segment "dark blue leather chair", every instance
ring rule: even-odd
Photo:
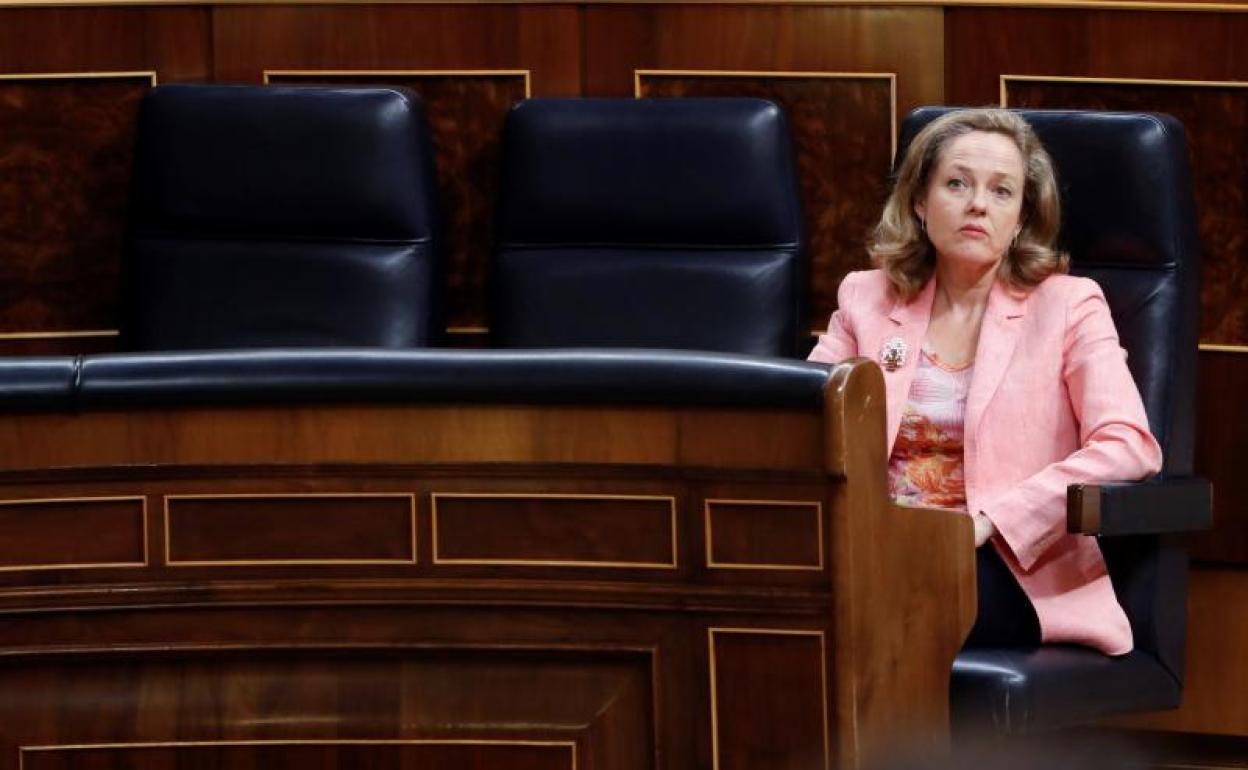
[[[503,168],[493,281],[492,325],[496,344],[505,347],[557,347],[594,346],[689,349],[792,357],[805,337],[805,279],[802,226],[793,151],[785,116],[775,104],[757,99],[583,100],[531,99],[516,106],[507,117],[503,142]]]
[[[1073,486],[1069,491],[1069,529],[1099,538],[1117,594],[1131,622],[1136,647],[1130,654],[1113,658],[1076,646],[1047,645],[1037,649],[966,649],[956,658],[951,681],[951,708],[956,732],[1028,733],[1085,722],[1116,713],[1177,707],[1182,691],[1187,561],[1174,533],[1206,528],[1211,520],[1211,491],[1207,482],[1192,477],[1200,260],[1183,125],[1167,115],[1050,111],[1022,111],[1054,159],[1063,199],[1062,245],[1072,256],[1072,273],[1094,278],[1104,290],[1154,432],[1164,451],[1164,471],[1154,480],[1136,483]],[[924,108],[909,114],[901,130],[899,159],[919,129],[948,108]]]
[[[422,105],[413,94],[386,88],[303,88],[175,85],[154,88],[141,104],[129,231],[124,263],[123,346],[132,350],[154,350],[305,346],[415,347],[437,340],[441,332],[442,263],[433,157]]]

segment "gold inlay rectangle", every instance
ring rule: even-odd
[[[1000,106],[1008,108],[1008,82],[1015,82],[1126,85],[1223,88],[1248,88],[1248,81],[1216,81],[1173,79],[1122,78],[1100,77],[1065,76],[1001,74],[999,80]]]
[[[263,84],[271,85],[271,78],[287,78],[312,81],[321,78],[327,79],[365,77],[478,77],[522,77],[524,82],[524,98],[531,98],[531,71],[527,69],[477,69],[420,70],[387,69],[365,70],[267,70],[263,71]]]
[[[732,70],[638,69],[634,69],[634,98],[641,98],[642,77],[699,77],[744,78],[811,79],[818,78],[851,80],[852,79],[880,79],[887,80],[889,84],[890,159],[896,155],[898,130],[896,73],[876,72],[787,71]]]
[[[1012,82],[1027,83],[1059,83],[1167,87],[1206,88],[1226,88],[1239,89],[1248,88],[1248,81],[1226,81],[1202,80],[1097,77],[1001,74],[999,78],[999,99],[1001,107],[1009,107],[1008,98],[1008,84]],[[1248,353],[1248,345],[1208,343],[1199,343],[1199,350],[1234,353]],[[1247,5],[1240,10],[1248,10]]]
[[[360,565],[417,565],[417,513],[416,496],[412,493],[243,493],[239,494],[174,494],[163,496],[164,538],[164,556],[166,565],[177,567],[198,567],[202,566],[231,567],[309,565],[317,566]],[[410,558],[400,559],[305,559],[299,558],[279,559],[178,560],[171,557],[171,530],[170,501],[185,500],[216,500],[223,499],[246,500],[285,499],[296,500],[305,498],[318,499],[359,499],[380,498],[407,499],[410,507]]]
[[[0,73],[0,81],[29,80],[63,80],[122,79],[147,79],[152,87],[157,85],[157,73],[153,71],[119,71],[115,72],[101,71],[63,72],[11,73]]]
[[[138,495],[125,496],[72,497],[50,498],[12,499],[0,500],[0,506],[39,505],[43,504],[60,505],[70,503],[88,503],[138,502],[140,506],[141,523],[140,534],[143,556],[142,561],[94,562],[86,563],[32,563],[0,566],[0,572],[91,569],[112,568],[141,568],[149,566],[150,558],[148,543],[148,512],[147,497]]]
[[[435,493],[431,494],[432,544],[433,551],[432,560],[434,564],[461,565],[588,567],[650,569],[678,569],[678,535],[676,501],[675,496],[659,495],[570,494],[551,493]],[[583,560],[476,558],[447,558],[439,554],[438,503],[439,499],[504,499],[527,500],[611,500],[634,501],[664,501],[669,505],[671,560],[662,562]]]
[[[707,567],[718,569],[802,571],[820,571],[824,568],[823,509],[822,503],[817,501],[769,500],[722,499],[706,498],[703,505],[705,542],[705,554]],[[818,554],[816,564],[788,563],[764,563],[715,561],[713,554],[713,523],[712,508],[714,504],[744,506],[806,508],[812,510],[815,518]]]
[[[721,770],[720,755],[717,698],[718,693],[717,676],[717,664],[715,640],[716,634],[756,635],[773,636],[797,636],[818,637],[820,652],[820,667],[821,719],[823,743],[823,762],[824,770],[831,770],[830,745],[828,722],[827,654],[825,632],[818,630],[766,628],[736,627],[708,627],[708,667],[710,683],[712,766],[713,770]]]
[[[26,753],[47,753],[60,752],[157,749],[304,746],[493,746],[568,749],[568,770],[577,770],[578,764],[576,741],[566,740],[485,739],[353,739],[338,739],[217,740],[44,744],[18,746],[18,769],[24,770]]]
[[[146,80],[153,88],[158,84],[157,72],[153,71],[85,71],[81,72],[61,71],[60,72],[0,73],[0,82],[31,81],[113,80],[138,79]],[[14,341],[117,337],[120,333],[118,329],[71,329],[67,330],[35,331],[16,331],[0,332],[0,341]]]

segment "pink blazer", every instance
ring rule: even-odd
[[[1066,532],[1066,489],[1070,483],[1141,479],[1159,471],[1162,452],[1149,430],[1140,395],[1130,375],[1104,296],[1094,280],[1053,275],[1027,294],[1017,294],[998,282],[992,289],[981,329],[967,404],[964,437],[965,477],[968,509],[985,513],[999,530],[993,542],[1035,607],[1044,641],[1081,643],[1111,654],[1126,654],[1134,645],[1128,621],[1116,599],[1096,539]],[[893,298],[883,272],[876,270],[848,274],[838,291],[838,308],[809,359],[829,363],[859,356],[879,362],[884,344],[903,339],[907,350],[903,364],[885,373],[888,447],[895,442],[931,314],[935,279],[906,305]]]

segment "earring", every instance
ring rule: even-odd
[[[922,232],[926,233],[926,222],[924,217],[920,216],[920,228]]]

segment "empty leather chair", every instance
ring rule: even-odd
[[[122,345],[131,350],[305,346],[369,346],[400,348],[427,345],[441,332],[442,264],[432,152],[422,106],[415,95],[389,88],[309,88],[175,85],[154,88],[141,104],[130,221],[123,271]]]
[[[1207,527],[1211,519],[1211,489],[1206,481],[1192,477],[1200,261],[1184,131],[1180,123],[1167,115],[1022,110],[1055,161],[1063,202],[1062,246],[1072,255],[1072,273],[1095,278],[1105,293],[1153,432],[1164,451],[1164,468],[1158,478],[1146,482],[1074,486],[1069,491],[1070,529],[1099,537],[1116,592],[1131,622],[1136,648],[1126,656],[1112,657],[1077,646],[1048,645],[1035,649],[967,649],[958,656],[951,675],[951,704],[955,730],[964,733],[985,729],[1008,734],[1025,733],[1090,721],[1113,713],[1176,707],[1182,691],[1187,561],[1173,534]],[[903,124],[897,157],[901,158],[917,131],[948,108],[924,108],[911,113]]]
[[[785,116],[775,104],[757,99],[531,99],[514,107],[505,125],[496,260],[493,269],[493,330],[496,344],[506,347],[609,346],[675,348],[768,355],[794,355],[805,334],[804,303],[806,294],[802,226],[793,151]]]

